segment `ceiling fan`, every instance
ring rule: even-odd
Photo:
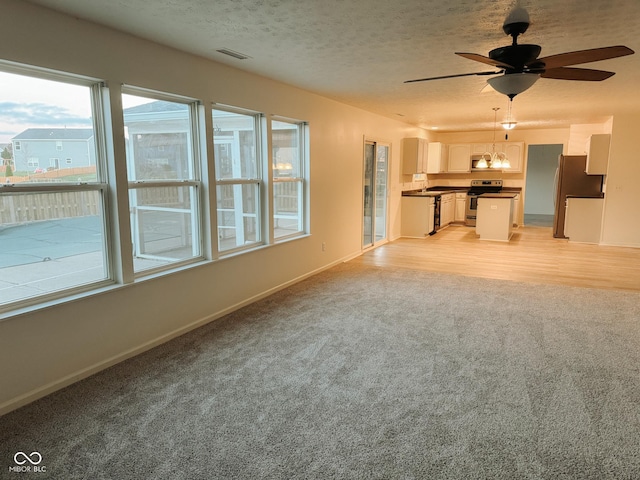
[[[491,50],[488,57],[474,53],[454,52],[459,56],[498,68],[498,70],[458,74],[408,80],[403,83],[410,83],[466,76],[485,76],[502,75],[488,79],[488,84],[497,91],[508,96],[511,100],[518,94],[529,88],[540,78],[586,81],[601,81],[613,76],[615,72],[591,69],[570,67],[570,66],[625,56],[635,53],[629,48],[622,45],[575,51],[538,58],[542,47],[532,44],[517,44],[517,37],[526,32],[530,24],[528,12],[524,8],[516,6],[508,15],[503,25],[504,32],[513,38],[512,44]]]

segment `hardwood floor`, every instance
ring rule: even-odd
[[[570,243],[566,240],[553,238],[551,228],[527,226],[522,226],[517,229],[509,243],[486,241],[479,240],[473,228],[457,225],[452,225],[425,239],[414,239],[402,238],[369,251],[351,261],[369,265],[419,269],[429,271],[451,273],[470,276],[548,284],[556,284],[586,287],[640,291],[640,248],[614,247],[586,244]]]

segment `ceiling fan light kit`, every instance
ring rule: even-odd
[[[491,78],[487,80],[491,87],[498,92],[512,98],[533,86],[540,77],[540,75],[535,73],[526,73],[513,73]]]
[[[458,74],[409,80],[404,83],[410,83],[465,76],[494,76],[486,81],[495,90],[507,96],[511,99],[533,86],[539,78],[582,81],[601,81],[613,76],[614,72],[582,68],[569,68],[569,66],[621,57],[635,53],[630,48],[620,45],[569,52],[538,58],[542,48],[538,45],[517,43],[518,36],[525,33],[530,25],[529,14],[523,7],[515,6],[508,15],[503,25],[503,31],[512,37],[512,44],[491,50],[488,56],[473,53],[455,52],[456,55],[494,67],[499,70]]]

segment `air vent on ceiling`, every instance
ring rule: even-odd
[[[241,60],[252,58],[246,55],[226,48],[222,48],[215,51]]]

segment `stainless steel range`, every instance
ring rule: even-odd
[[[497,193],[502,190],[503,182],[502,180],[472,180],[470,188],[467,194],[466,202],[465,225],[470,226],[476,226],[476,217],[478,197],[479,196],[486,193]]]

